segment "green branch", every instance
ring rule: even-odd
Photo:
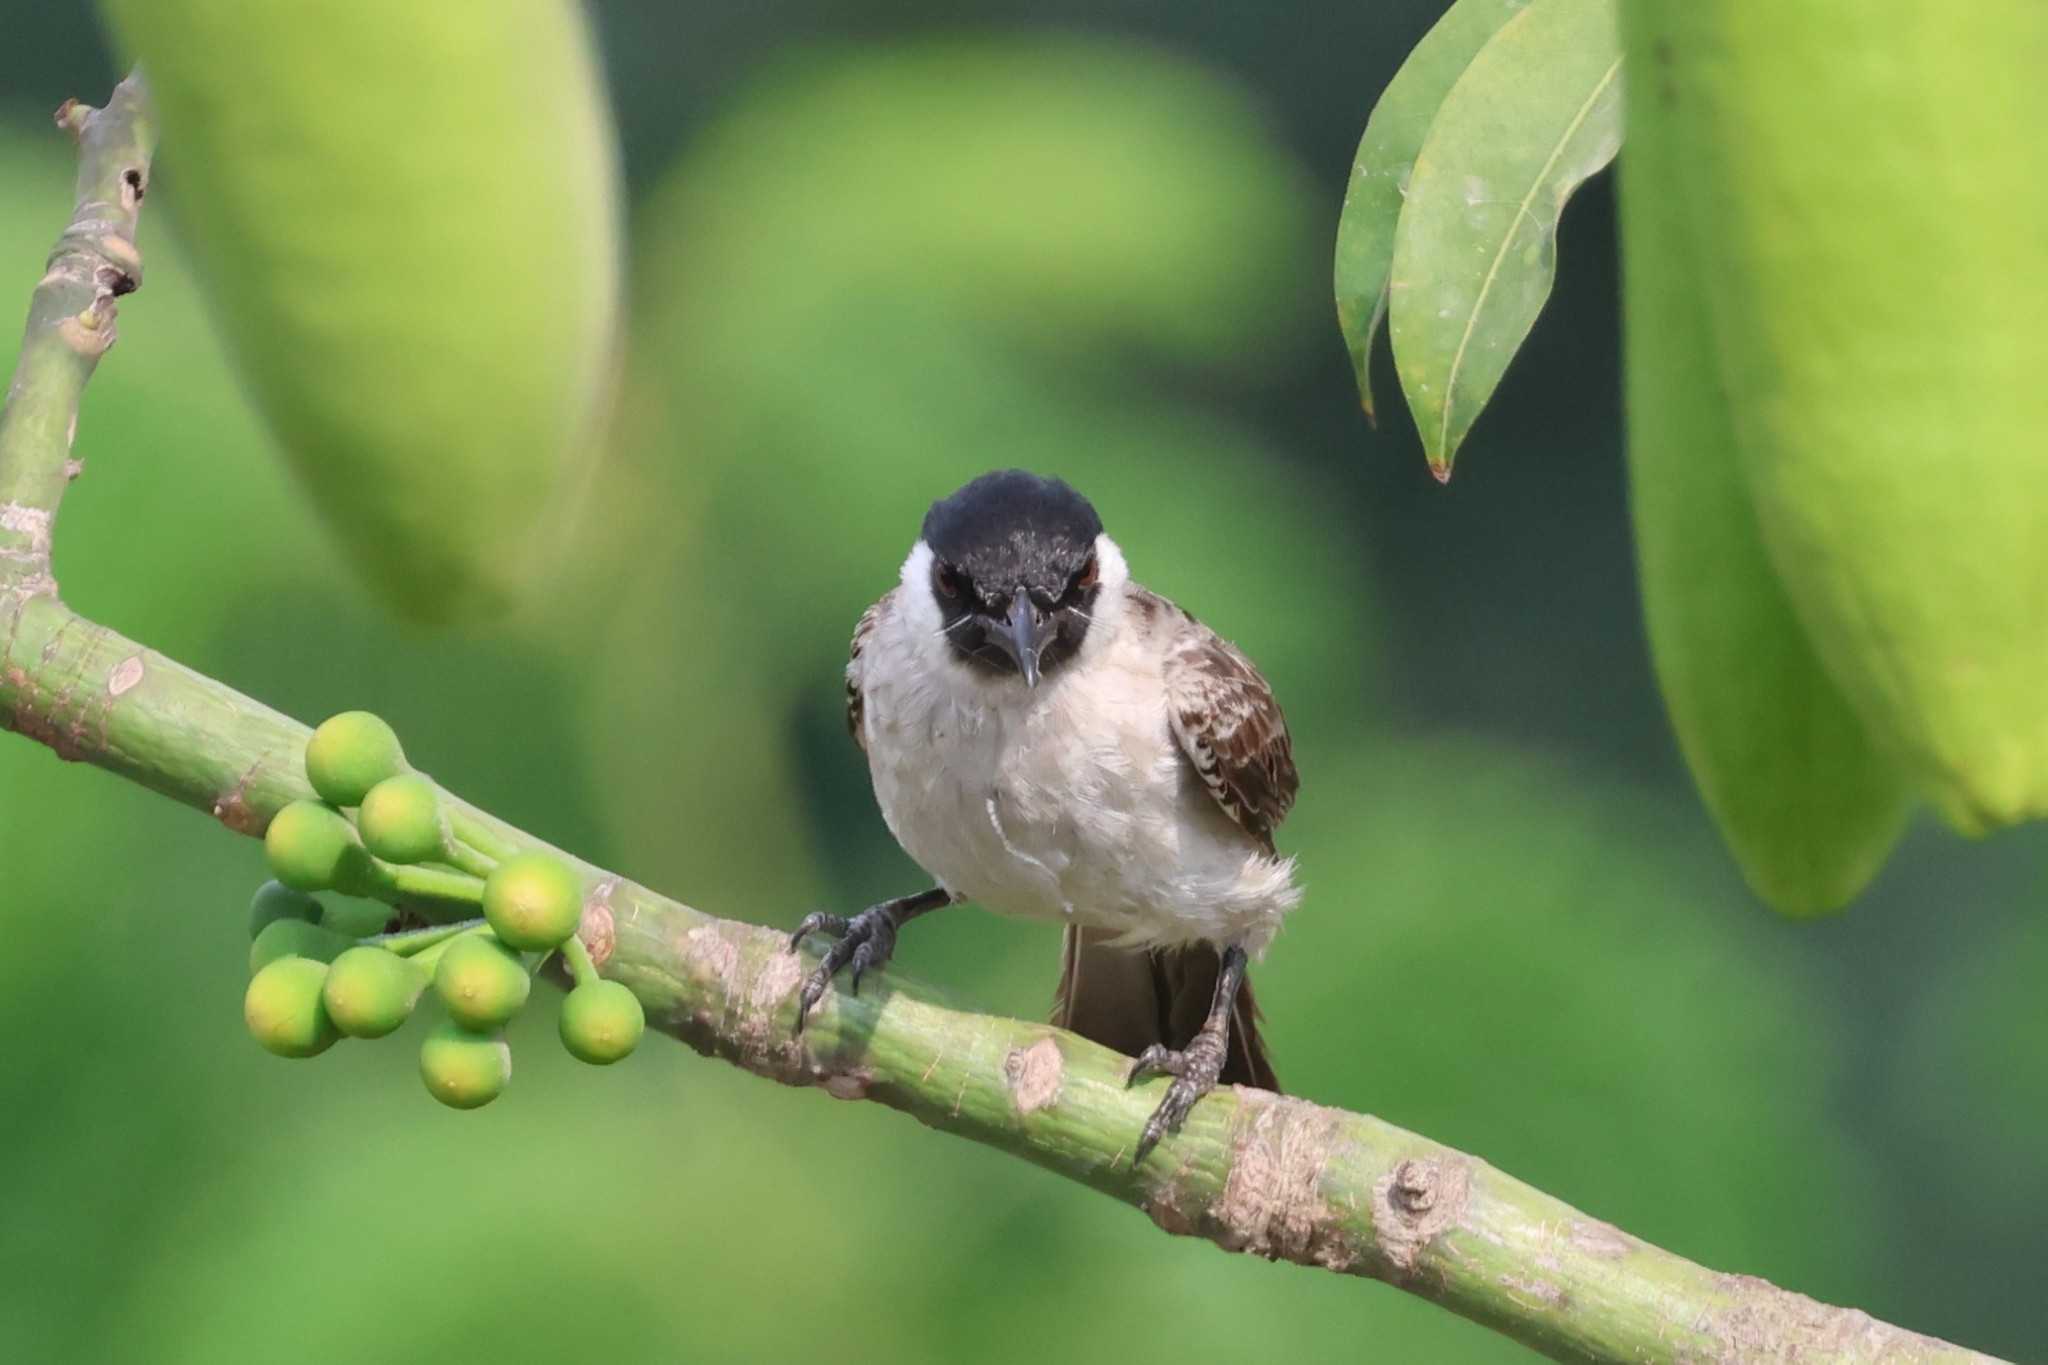
[[[1141,1209],[1168,1233],[1203,1236],[1228,1249],[1387,1281],[1559,1358],[1606,1361],[1785,1360],[1916,1362],[1989,1359],[1741,1276],[1718,1274],[1644,1243],[1466,1155],[1375,1119],[1247,1089],[1223,1089],[1199,1105],[1184,1130],[1134,1168],[1129,1150],[1157,1098],[1153,1087],[1125,1088],[1126,1058],[1048,1025],[954,1011],[884,974],[859,998],[834,990],[799,1038],[793,1024],[803,966],[778,931],[710,916],[581,863],[592,879],[579,936],[597,970],[634,990],[654,1027],[757,1074],[899,1109],[928,1125],[1008,1151]],[[132,76],[101,112],[68,105],[58,120],[80,135],[79,205],[36,292],[14,382],[0,420],[0,723],[69,758],[110,770],[205,812],[239,834],[260,835],[281,805],[312,796],[301,764],[308,728],[68,610],[50,573],[50,527],[70,473],[69,439],[84,383],[114,335],[114,299],[140,280],[133,233],[152,139],[143,88]],[[449,795],[450,819],[466,843],[497,856],[548,845]]]

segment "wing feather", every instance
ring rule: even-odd
[[[1224,811],[1270,852],[1274,851],[1273,832],[1291,809],[1300,783],[1285,719],[1268,683],[1242,652],[1185,612],[1164,604],[1179,619],[1174,625],[1165,667],[1170,722],[1183,753]]]
[[[862,654],[882,612],[888,608],[897,590],[893,589],[865,610],[857,623],[851,640],[849,660],[846,671],[846,719],[849,732],[855,743],[865,751],[863,716]]]

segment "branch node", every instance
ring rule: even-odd
[[[1465,1159],[1429,1157],[1403,1159],[1374,1185],[1374,1233],[1391,1278],[1400,1281],[1414,1272],[1423,1254],[1440,1235],[1455,1226],[1463,1216],[1469,1195],[1470,1163]]]
[[[68,98],[55,110],[54,119],[56,126],[70,133],[75,138],[82,136],[87,123],[97,109],[74,98]]]
[[[1064,1077],[1064,1060],[1056,1040],[1049,1033],[1027,1047],[1013,1048],[1006,1053],[1003,1062],[1003,1076],[1012,1100],[1020,1117],[1028,1116],[1057,1102]]]
[[[601,971],[615,949],[616,939],[616,925],[610,899],[620,880],[615,876],[601,879],[592,889],[584,903],[578,929],[578,934],[590,956],[594,968]]]

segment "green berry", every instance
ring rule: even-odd
[[[358,806],[375,784],[408,770],[396,733],[379,717],[367,711],[349,711],[331,717],[316,729],[306,748],[304,760],[308,780],[323,799],[335,806]]]
[[[457,1109],[473,1109],[488,1103],[502,1092],[512,1073],[509,1047],[500,1035],[474,1033],[451,1022],[438,1026],[424,1042],[420,1056],[420,1072],[427,1087],[438,1101]]]
[[[566,1049],[579,1060],[596,1065],[610,1065],[632,1052],[645,1030],[645,1015],[639,1001],[625,985],[614,981],[591,981],[573,988],[564,999],[559,1021],[560,1035]]]
[[[322,908],[319,902],[306,893],[292,889],[275,880],[262,883],[252,898],[249,909],[249,933],[252,940],[272,923],[287,919],[313,924],[320,922]]]
[[[486,878],[482,899],[484,913],[498,939],[519,950],[544,951],[556,947],[577,929],[581,914],[581,888],[577,877],[561,859],[544,853],[523,853],[506,860]]]
[[[328,1015],[343,1034],[358,1038],[381,1038],[404,1024],[425,985],[425,975],[415,964],[383,948],[365,945],[350,948],[334,959],[326,976],[322,997]]]
[[[385,932],[394,919],[393,907],[382,902],[333,896],[324,900],[320,924],[325,928],[354,940]]]
[[[432,783],[421,775],[408,773],[385,779],[371,788],[361,801],[358,819],[363,844],[377,857],[393,863],[417,864],[437,857],[443,851],[443,836],[438,796]]]
[[[300,1059],[324,1052],[340,1035],[322,1002],[322,988],[328,969],[324,963],[293,955],[271,962],[253,977],[245,994],[244,1018],[251,1035],[264,1049],[281,1056]]]
[[[336,811],[317,802],[299,801],[285,806],[272,820],[265,836],[266,857],[273,873],[285,886],[305,892],[347,888],[360,880],[365,870],[364,852],[350,823]]]
[[[324,964],[333,960],[352,946],[352,939],[327,928],[296,919],[283,919],[266,926],[250,944],[249,964],[252,975],[259,973],[270,964],[282,958],[296,957]]]
[[[520,958],[488,935],[469,934],[450,942],[435,968],[434,986],[452,1019],[469,1029],[481,1031],[498,1027],[514,1016],[527,1000],[531,986],[530,976]]]

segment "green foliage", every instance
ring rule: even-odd
[[[580,7],[565,0],[276,6],[257,0],[110,0],[103,6],[124,46],[145,64],[164,125],[172,190],[242,376],[323,518],[366,581],[394,607],[428,620],[472,619],[501,607],[542,568],[566,493],[578,482],[612,346],[617,275],[616,187],[611,130]]]
[[[1499,28],[1522,10],[1529,0],[1456,0],[1410,53],[1374,105],[1355,157],[1336,237],[1335,284],[1339,321],[1350,350],[1363,408],[1370,419],[1375,410],[1369,375],[1370,352],[1386,312],[1397,225],[1412,171],[1434,120],[1452,87]]]
[[[1395,101],[1362,141],[1337,259],[1339,309],[1370,410],[1365,362],[1384,300],[1397,369],[1433,473],[1447,481],[1457,451],[1546,301],[1554,278],[1557,223],[1570,193],[1612,159],[1621,141],[1621,61],[1612,0],[1534,0],[1513,12],[1467,0],[1418,48],[1385,98]],[[1360,304],[1375,301],[1361,321]]]
[[[1757,894],[1783,912],[1806,914],[1837,909],[1860,891],[1888,856],[1904,821],[1908,794],[1906,778],[1883,754],[1824,670],[1767,557],[1738,458],[1737,403],[1714,361],[1709,295],[1717,287],[1695,237],[1712,226],[1692,213],[1685,200],[1671,89],[1654,80],[1636,91],[1630,111],[1630,152],[1622,173],[1623,227],[1628,236],[1626,358],[1629,482],[1644,609],[1659,682],[1689,765],[1725,838]]]
[[[1697,239],[1710,288],[1715,346],[1696,363],[1715,365],[1740,417],[1739,444],[1765,547],[1822,663],[1883,747],[1896,753],[1934,806],[1957,828],[1977,833],[2048,812],[2048,542],[2042,535],[2048,463],[2032,455],[2048,425],[2048,336],[2040,303],[2048,286],[2048,181],[2010,172],[2034,153],[2048,108],[2039,62],[2048,48],[2048,10],[2031,0],[1985,0],[1962,9],[1914,0],[1779,6],[1708,0],[1688,5],[1644,6],[1634,37],[1638,58],[1657,62],[1689,212],[1712,224]]]

